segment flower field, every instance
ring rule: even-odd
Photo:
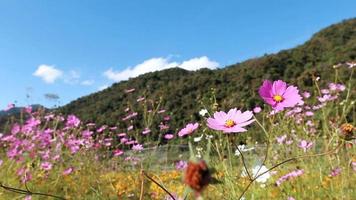
[[[127,88],[123,94],[137,96],[136,102],[131,102],[119,120],[120,126],[99,125],[94,122],[84,122],[74,115],[65,116],[55,111],[33,110],[30,106],[23,110],[19,119],[11,119],[0,132],[0,199],[170,199],[283,199],[287,200],[300,199],[356,199],[356,161],[355,112],[354,63],[346,63],[335,66],[335,79],[321,81],[319,77],[311,77],[315,86],[309,91],[281,80],[265,80],[256,92],[264,103],[251,108],[231,108],[222,110],[212,92],[209,104],[196,108],[202,120],[187,122],[184,127],[170,128],[170,113],[159,101],[135,92],[135,88]],[[347,69],[350,75],[348,79],[342,81],[337,75],[340,68]],[[135,110],[139,106],[145,109],[142,113]],[[6,110],[12,110],[14,105],[10,103]]]

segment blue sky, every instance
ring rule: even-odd
[[[56,103],[45,98],[44,93],[58,94],[62,105],[81,96],[89,94],[115,82],[136,76],[143,72],[163,69],[176,66],[191,70],[201,67],[215,68],[223,66],[295,46],[310,38],[312,34],[329,25],[355,16],[356,0],[337,1],[331,0],[258,0],[243,1],[239,0],[224,1],[220,0],[211,1],[207,0],[155,0],[77,1],[68,0],[54,1],[31,1],[1,0],[0,5],[0,77],[2,81],[0,89],[0,108],[4,108],[10,102],[15,102],[19,105],[39,103],[49,107]]]

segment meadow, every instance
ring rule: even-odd
[[[181,200],[186,199],[281,199],[289,200],[310,199],[356,199],[356,167],[355,108],[354,70],[355,62],[334,65],[335,77],[326,84],[321,84],[320,77],[310,77],[314,84],[313,90],[308,91],[280,80],[265,80],[257,91],[264,103],[253,108],[232,108],[222,111],[212,92],[209,104],[195,108],[203,120],[189,122],[175,131],[170,131],[170,115],[175,115],[164,109],[159,100],[153,100],[148,96],[137,94],[134,88],[127,88],[124,93],[137,97],[135,102],[131,102],[118,121],[125,125],[125,129],[116,126],[98,125],[94,122],[84,123],[74,115],[65,116],[54,111],[34,110],[30,107],[24,108],[19,120],[10,120],[0,134],[0,199],[149,199]],[[340,68],[348,68],[350,76],[346,80],[342,80],[337,73]],[[135,111],[139,105],[144,108],[142,113]],[[15,106],[10,103],[6,110],[10,110]],[[136,127],[137,122],[141,124],[142,130]],[[155,124],[158,118],[161,123]]]

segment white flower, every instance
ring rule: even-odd
[[[208,112],[208,110],[207,109],[203,109],[199,111],[199,114],[204,117]]]
[[[264,174],[262,175],[256,179],[256,182],[261,183],[266,183],[267,181],[271,176],[270,172],[267,172],[268,170],[266,166],[262,165],[263,166],[257,165],[252,169],[253,178],[254,177],[261,175],[259,174]],[[268,173],[263,173],[266,172]]]

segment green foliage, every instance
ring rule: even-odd
[[[228,107],[251,108],[257,104],[263,105],[257,93],[258,88],[264,79],[282,79],[290,83],[295,84],[304,89],[309,89],[312,85],[312,77],[321,76],[321,81],[332,80],[333,65],[342,62],[356,60],[356,19],[350,19],[323,29],[304,44],[289,50],[283,50],[276,54],[266,55],[260,58],[252,59],[216,70],[201,69],[195,72],[191,72],[178,68],[169,69],[157,72],[149,73],[118,83],[113,84],[110,88],[78,99],[62,107],[57,111],[66,114],[73,113],[79,116],[83,121],[90,122],[94,121],[99,124],[117,125],[124,114],[124,110],[127,106],[126,102],[134,102],[138,95],[147,95],[152,99],[158,99],[163,96],[163,107],[173,114],[171,125],[175,128],[179,128],[189,121],[199,120],[198,111],[202,108],[202,104],[209,94],[212,88],[216,88],[217,101],[221,102],[220,109],[224,109]],[[135,95],[128,95],[123,92],[128,88],[136,88]],[[341,78],[347,76],[347,69],[340,73]]]

